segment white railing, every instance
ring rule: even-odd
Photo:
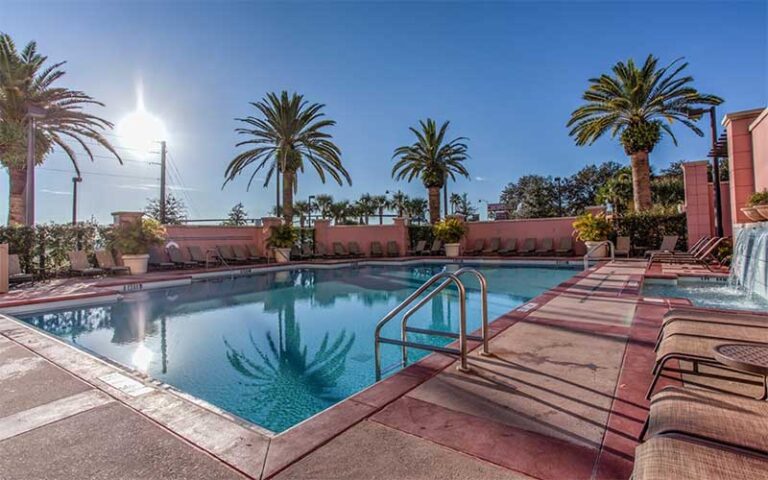
[[[592,246],[586,253],[583,258],[583,262],[584,270],[589,270],[589,259],[591,254],[599,248],[603,247],[607,244],[610,248],[610,254],[611,262],[615,261],[615,247],[612,241],[606,240]]]

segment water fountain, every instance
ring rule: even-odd
[[[760,223],[758,224],[749,224],[741,226],[736,233],[733,251],[733,259],[729,282],[733,286],[738,288],[750,295],[756,295],[768,300],[768,223]]]

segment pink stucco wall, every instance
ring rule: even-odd
[[[731,216],[735,223],[743,223],[750,221],[740,210],[747,205],[750,196],[755,190],[755,175],[752,151],[752,138],[749,128],[750,124],[762,113],[762,109],[727,114],[723,122],[726,128],[728,146],[730,182],[731,186],[730,191]]]
[[[755,185],[755,190],[758,191],[768,190],[768,109],[765,109],[753,122],[749,127],[752,141],[752,152],[754,173]]]
[[[180,246],[182,251],[186,256],[186,247],[195,245],[199,246],[204,250],[214,248],[218,245],[237,245],[254,244],[260,252],[265,252],[265,241],[269,234],[269,226],[273,224],[268,221],[264,226],[244,226],[240,227],[218,226],[178,225],[166,225],[167,242],[174,242]]]
[[[535,238],[539,241],[544,238],[553,238],[556,247],[561,237],[573,237],[574,229],[572,224],[577,217],[562,217],[556,218],[513,220],[474,222],[468,223],[468,232],[464,240],[464,246],[473,245],[477,239],[487,240],[494,237],[500,237],[501,239],[516,238],[519,246],[525,238]],[[586,251],[584,244],[578,241],[574,241],[575,255],[583,255]]]
[[[356,241],[366,255],[370,255],[370,244],[374,241],[379,241],[385,250],[388,241],[396,241],[401,255],[408,250],[408,230],[404,219],[396,218],[393,225],[351,225],[331,226],[329,220],[316,220],[315,225],[315,242],[323,245],[331,252],[334,242],[340,242],[346,247],[350,241]]]
[[[708,160],[683,163],[685,194],[685,211],[686,215],[689,247],[703,236],[711,236],[715,234],[714,222],[715,218],[714,211],[714,185],[708,181]],[[729,182],[720,182],[723,231],[725,236],[732,236],[732,224],[729,191],[730,193]]]

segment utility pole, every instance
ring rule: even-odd
[[[160,186],[160,200],[159,209],[160,223],[165,225],[166,221],[166,156],[167,152],[166,147],[166,142],[161,140],[161,160],[160,165],[161,169]]]
[[[714,193],[714,217],[715,235],[719,237],[723,237],[722,212],[722,205],[720,183],[720,179],[719,158],[717,154],[718,145],[717,144],[717,126],[715,105],[709,109],[710,117],[712,141],[712,151],[713,157],[712,162],[712,170]]]
[[[78,183],[82,182],[82,177],[78,176],[72,177],[73,187],[73,193],[72,216],[72,224],[75,225],[77,224],[77,203],[78,187]]]

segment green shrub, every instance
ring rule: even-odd
[[[433,231],[431,226],[427,225],[409,225],[408,230],[409,240],[411,247],[415,245],[420,241],[423,240],[430,244],[434,239]]]
[[[750,197],[748,203],[749,206],[759,206],[768,205],[768,190],[764,190],[762,191],[753,193]]]
[[[629,236],[633,246],[641,246],[651,248],[657,248],[661,243],[663,236],[668,235],[679,235],[678,246],[686,244],[687,232],[686,214],[661,210],[650,210],[642,212],[629,212],[618,218],[616,232],[620,236]]]
[[[458,243],[467,232],[467,227],[463,222],[456,218],[447,218],[435,224],[432,228],[433,237],[445,243],[449,244]]]
[[[134,255],[147,254],[150,247],[162,244],[165,240],[165,228],[156,220],[147,217],[143,217],[135,221],[122,224],[114,227],[106,232],[108,246],[126,255]]]
[[[591,213],[585,213],[577,218],[572,224],[576,231],[578,240],[587,242],[602,241],[607,240],[613,229],[611,224],[604,215],[594,215]]]
[[[270,227],[270,236],[267,240],[267,245],[272,248],[290,248],[294,246],[298,238],[298,230],[289,224],[282,224],[282,225]]]

